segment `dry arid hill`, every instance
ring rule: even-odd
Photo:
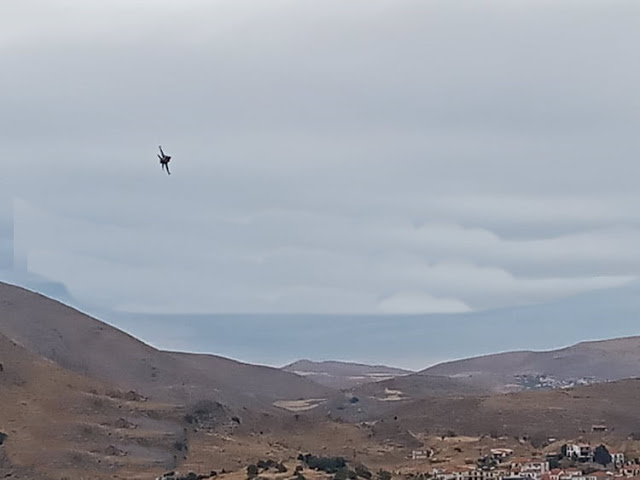
[[[440,376],[413,373],[339,392],[287,371],[247,364],[215,356],[159,351],[108,325],[61,304],[20,288],[0,283],[0,433],[0,474],[19,479],[103,478],[152,479],[164,470],[192,469],[201,473],[216,469],[236,470],[234,475],[245,478],[244,467],[260,459],[273,458],[293,464],[299,453],[339,455],[379,468],[406,466],[411,451],[447,435],[467,435],[486,443],[499,437],[572,438],[587,434],[593,424],[606,424],[611,435],[623,438],[640,431],[637,401],[640,396],[640,380],[625,380],[575,388],[495,394],[474,383],[478,364],[472,372],[454,369]],[[602,365],[625,372],[619,365],[632,365],[635,355],[634,338],[615,341],[588,343],[561,350],[568,364],[580,357],[589,376],[602,375]],[[538,354],[526,352],[498,356],[502,366],[491,374],[501,382],[526,368]],[[474,455],[478,446],[473,442],[465,455]]]
[[[399,376],[410,374],[412,372],[398,368],[379,365],[369,365],[357,363],[334,361],[328,361],[316,362],[309,360],[301,360],[282,367],[283,370],[303,376],[323,385],[333,388],[342,389],[348,389],[362,384],[386,380]]]
[[[455,378],[418,374],[413,374],[396,377],[388,380],[363,384],[344,391],[346,396],[340,403],[334,402],[327,404],[325,409],[329,409],[334,417],[353,422],[364,421],[374,421],[378,418],[396,409],[401,405],[408,404],[416,400],[431,397],[447,397],[454,398],[466,396],[476,396],[490,393],[488,390]]]
[[[274,401],[304,398],[327,398],[335,395],[335,391],[297,375],[274,368],[255,366],[212,355],[192,355],[160,351],[119,330],[69,307],[38,294],[18,287],[0,283],[0,333],[24,346],[27,350],[51,360],[67,369],[127,390],[134,390],[155,400],[188,404],[203,400],[216,401],[237,409],[245,408],[270,411]]]
[[[640,397],[640,379],[629,379],[566,389],[527,391],[486,396],[458,398],[427,398],[401,405],[381,418],[377,423],[379,429],[391,429],[402,428],[438,434],[450,432],[460,435],[524,436],[544,438],[553,437],[569,439],[588,434],[594,425],[606,425],[610,433],[622,438],[640,432],[640,419],[637,402]]]
[[[349,393],[361,400],[368,398],[388,404],[428,397],[453,397],[489,394],[489,390],[467,383],[463,380],[442,376],[419,374],[412,374],[378,382],[365,384],[349,390]]]
[[[175,467],[177,458],[183,453],[176,446],[185,441],[181,420],[183,416],[182,409],[174,405],[156,403],[129,393],[115,390],[109,386],[67,370],[48,360],[31,353],[14,341],[0,335],[0,430],[5,436],[0,449],[0,477],[43,479],[78,478],[72,475],[80,470],[86,478],[138,478],[150,471],[158,471]]]
[[[231,468],[235,459],[242,463],[266,456],[289,459],[298,451],[322,452],[328,455],[343,455],[377,467],[398,468],[412,464],[407,458],[412,450],[426,445],[437,450],[442,459],[456,456],[456,449],[461,449],[457,462],[476,459],[481,447],[501,446],[529,452],[538,451],[552,437],[557,438],[556,449],[565,441],[581,439],[594,443],[623,444],[631,433],[640,434],[640,417],[637,412],[637,400],[640,396],[640,380],[623,380],[615,382],[558,390],[533,391],[465,397],[434,397],[395,404],[395,408],[379,417],[372,416],[368,421],[346,422],[353,418],[348,410],[358,411],[363,405],[355,403],[330,413],[336,422],[321,421],[309,412],[293,424],[284,422],[266,428],[262,435],[238,435],[230,439],[200,432],[194,436],[192,454],[186,462],[191,468],[201,471],[213,463]],[[607,425],[608,432],[591,433],[592,425]],[[638,450],[636,443],[628,448]]]
[[[307,379],[278,369],[251,365],[211,355],[198,355],[159,351],[112,327],[57,302],[18,287],[0,283],[0,431],[8,435],[0,449],[0,468],[15,478],[48,478],[45,472],[56,472],[56,479],[66,477],[60,472],[92,472],[89,478],[136,478],[137,473],[146,472],[141,478],[151,478],[148,473],[171,469],[186,458],[191,429],[215,429],[221,436],[238,428],[255,432],[281,417],[293,417],[293,413],[273,404],[309,398],[321,402],[340,394]]]
[[[461,379],[502,391],[530,386],[565,386],[581,381],[594,382],[640,377],[640,337],[629,337],[617,339],[588,342],[583,342],[576,345],[556,350],[542,352],[524,351],[502,353],[443,363],[426,369],[420,373],[433,375],[443,375]],[[539,382],[541,376],[548,377]]]

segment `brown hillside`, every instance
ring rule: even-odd
[[[0,449],[0,477],[11,474],[12,478],[60,478],[80,471],[92,478],[138,478],[138,475],[173,467],[180,452],[174,446],[185,439],[180,422],[183,413],[176,406],[156,404],[116,390],[78,374],[66,370],[50,361],[32,354],[16,343],[0,335],[0,431],[7,435]]]
[[[383,418],[381,422],[391,425],[396,424],[419,431],[434,433],[452,432],[465,435],[478,435],[487,434],[520,436],[527,435],[552,436],[560,438],[575,438],[589,432],[593,424],[605,424],[614,435],[625,437],[634,432],[640,432],[640,412],[636,401],[640,396],[640,380],[630,379],[569,389],[530,391],[488,396],[459,398],[435,398],[423,399],[401,405]]]
[[[13,286],[0,283],[0,333],[16,341],[30,351],[49,359],[70,370],[127,389],[133,389],[157,400],[190,403],[203,399],[218,401],[235,409],[248,408],[270,410],[273,401],[302,398],[325,398],[335,395],[334,391],[302,377],[274,368],[254,366],[211,355],[190,355],[160,351],[115,328],[41,295]]]
[[[426,369],[421,372],[432,375],[443,375],[471,379],[475,383],[488,385],[503,389],[517,382],[517,375],[545,375],[561,381],[569,381],[584,378],[594,381],[607,381],[638,377],[640,376],[640,337],[629,337],[602,341],[583,342],[576,345],[552,351],[540,352],[525,351],[496,354],[443,363]]]
[[[489,390],[466,382],[462,380],[445,376],[441,376],[418,374],[413,374],[378,382],[365,384],[352,389],[348,392],[357,397],[369,397],[386,403],[402,400],[409,400],[427,397],[449,397],[479,395],[489,393]]]
[[[569,389],[490,395],[466,378],[414,374],[365,385],[340,393],[293,374],[276,369],[254,366],[215,356],[160,351],[79,312],[25,290],[0,284],[0,431],[9,435],[0,447],[0,474],[12,473],[14,478],[78,478],[79,471],[89,478],[154,478],[159,470],[191,469],[206,473],[211,469],[237,469],[239,476],[247,463],[268,457],[290,461],[302,452],[346,456],[373,466],[408,465],[411,449],[453,433],[481,439],[482,435],[541,438],[553,437],[571,439],[587,435],[594,423],[608,425],[608,434],[624,438],[632,432],[640,432],[640,417],[636,404],[640,394],[640,380],[627,380]],[[633,338],[595,346],[594,358],[626,352],[633,359]],[[524,368],[536,354],[521,352],[500,356],[502,377],[510,376],[510,368]],[[475,446],[459,454],[467,456],[477,453]]]

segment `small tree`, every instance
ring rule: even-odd
[[[392,477],[391,472],[384,470],[383,471],[382,469],[377,472],[377,480],[391,480]]]
[[[247,468],[247,476],[250,480],[258,476],[259,470],[258,466],[254,464],[250,464]]]
[[[315,470],[320,470],[330,474],[335,474],[340,470],[346,468],[346,460],[342,457],[317,457],[310,454],[300,455],[298,459],[305,462],[308,467]]]
[[[605,466],[611,463],[612,459],[611,455],[606,446],[602,444],[595,448],[594,453],[594,461],[599,464]]]
[[[348,476],[346,468],[342,468],[336,472],[333,478],[335,480],[347,480]]]
[[[493,468],[497,466],[499,462],[495,459],[489,456],[485,456],[477,460],[477,466],[481,469],[485,469],[485,470]]]
[[[560,468],[560,459],[556,456],[550,456],[552,457],[547,457],[547,460],[549,464],[549,468],[551,469],[555,469]]]
[[[372,474],[370,470],[364,465],[360,464],[355,466],[355,471],[356,475],[367,480],[369,480],[372,478]]]

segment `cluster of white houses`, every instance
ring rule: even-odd
[[[569,458],[582,462],[593,462],[595,455],[595,448],[588,444],[567,444],[562,447],[562,452],[563,456]],[[612,459],[612,464],[617,467],[624,465],[625,459],[623,453],[610,452]]]
[[[463,466],[447,469],[434,469],[431,476],[436,480],[618,480],[640,480],[640,467],[637,463],[625,462],[624,454],[611,452],[612,462],[606,466],[611,469],[597,470],[590,474],[579,468],[557,468],[551,469],[548,460],[542,460],[523,458],[514,458],[512,450],[504,448],[490,450],[489,459],[494,461],[490,467]],[[588,445],[576,444],[571,444],[563,446],[563,456],[582,462],[594,462],[594,448]]]

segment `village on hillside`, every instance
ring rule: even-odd
[[[588,443],[568,443],[563,445],[558,452],[548,453],[532,458],[514,456],[514,450],[507,448],[492,448],[473,465],[468,464],[444,468],[434,468],[430,473],[417,475],[438,480],[612,480],[617,479],[640,480],[640,458],[627,458],[623,452],[611,450],[604,444],[592,445]],[[413,450],[412,459],[417,462],[430,458],[433,452],[429,450]]]
[[[271,460],[262,460],[236,471],[198,475],[192,472],[182,475],[173,471],[161,476],[156,480],[201,480],[215,477],[222,480],[450,480],[640,480],[640,458],[626,458],[625,453],[611,450],[603,443],[594,444],[579,442],[563,444],[558,452],[542,454],[531,458],[517,456],[512,448],[492,448],[474,462],[465,461],[463,465],[433,468],[442,461],[431,449],[413,450],[407,459],[413,466],[387,470],[378,466],[371,470],[364,464],[341,457],[305,455],[299,454],[296,464]]]

